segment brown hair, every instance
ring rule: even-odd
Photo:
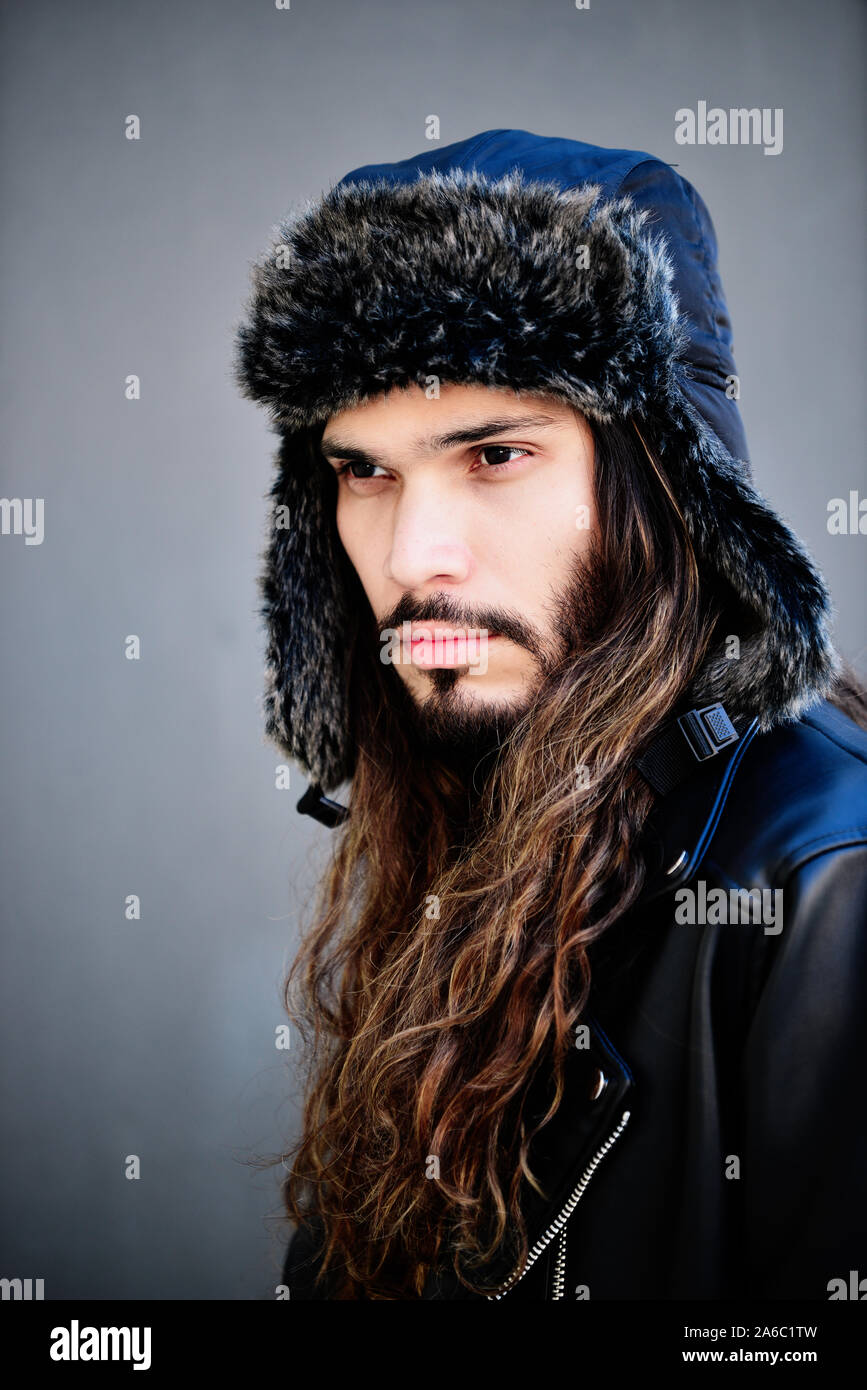
[[[672,710],[705,657],[726,611],[726,597],[699,571],[683,518],[658,463],[627,425],[592,426],[596,448],[595,484],[600,528],[589,558],[585,636],[546,677],[532,707],[505,738],[490,766],[467,772],[419,752],[400,678],[379,660],[375,630],[360,622],[349,663],[353,737],[358,751],[347,822],[336,831],[332,864],[321,885],[316,917],[286,978],[286,1007],[307,1048],[308,1072],[302,1131],[284,1188],[285,1209],[295,1223],[316,1212],[324,1239],[323,1275],[333,1298],[402,1299],[420,1297],[427,1270],[445,1260],[471,1290],[486,1291],[474,1274],[501,1247],[513,1251],[517,1267],[528,1253],[520,1201],[523,1182],[537,1185],[528,1162],[529,1142],[562,1099],[563,1062],[587,1002],[590,980],[588,948],[637,898],[646,874],[636,843],[654,796],[632,764],[639,747]],[[541,1067],[557,1084],[548,1114],[533,1128],[524,1102]],[[360,614],[370,607],[348,560],[344,577]]]

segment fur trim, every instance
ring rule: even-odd
[[[731,715],[757,713],[763,731],[797,717],[827,694],[840,665],[829,636],[831,604],[823,579],[801,542],[752,485],[746,466],[732,458],[689,400],[689,369],[665,236],[646,230],[647,210],[636,210],[630,197],[602,200],[597,184],[564,191],[553,183],[529,180],[518,170],[494,181],[476,170],[427,173],[402,186],[383,179],[344,183],[278,226],[273,246],[255,265],[248,317],[238,331],[235,373],[242,394],[265,405],[281,438],[271,502],[289,507],[290,529],[271,529],[260,582],[267,630],[265,717],[267,734],[327,791],[351,777],[355,758],[347,736],[345,675],[339,655],[348,616],[335,553],[336,537],[310,447],[310,430],[337,412],[387,390],[436,376],[443,380],[557,394],[600,423],[634,416],[645,439],[663,461],[701,562],[721,575],[753,620],[738,660],[711,658],[689,694],[700,703],[722,700]]]

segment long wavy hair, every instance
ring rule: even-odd
[[[321,1271],[332,1299],[419,1299],[430,1268],[449,1262],[462,1284],[477,1293],[492,1291],[479,1274],[486,1262],[507,1248],[521,1268],[529,1250],[520,1197],[525,1182],[539,1188],[530,1164],[530,1141],[561,1103],[564,1063],[590,994],[589,947],[636,901],[646,876],[638,841],[654,796],[632,763],[651,731],[669,716],[720,632],[735,630],[726,595],[700,574],[686,527],[663,470],[633,425],[589,423],[594,435],[598,533],[588,555],[580,641],[549,669],[531,706],[490,755],[462,764],[419,747],[402,681],[380,661],[374,623],[360,622],[349,662],[353,735],[358,752],[347,821],[334,832],[333,860],[321,884],[315,915],[285,981],[285,1007],[302,1040],[307,1061],[302,1130],[283,1187],[286,1212],[296,1224],[314,1216],[322,1238]],[[527,1092],[542,1068],[554,1079],[553,1099],[538,1124],[532,1124]],[[360,614],[371,608],[347,560],[344,579]]]

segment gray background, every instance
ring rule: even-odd
[[[263,644],[255,588],[275,439],[258,409],[236,395],[230,375],[232,337],[247,291],[249,268],[281,214],[364,162],[403,158],[425,149],[425,116],[440,115],[442,144],[503,126],[647,151],[675,163],[705,197],[717,228],[755,480],[813,550],[835,595],[838,645],[865,670],[863,537],[827,534],[827,500],[867,486],[865,475],[864,6],[859,2],[594,0],[586,13],[564,0],[292,0],[291,10],[237,0],[26,5],[3,9],[2,188],[3,455],[0,496],[45,497],[44,544],[0,536],[0,607],[5,683],[0,738],[2,777],[3,1044],[2,1275],[46,1279],[46,1298],[271,1298],[284,1238],[276,1170],[256,1170],[250,1157],[277,1152],[296,1123],[289,1055],[274,1049],[281,985],[311,886],[327,855],[328,832],[293,809],[306,783],[295,767],[289,792],[274,787],[278,754],[263,739],[259,706]],[[680,147],[673,140],[676,108],[709,105],[784,108],[784,152],[775,158],[752,146]],[[141,894],[142,921],[124,920],[126,894]],[[124,400],[124,377],[141,375],[142,400]],[[140,634],[142,660],[124,659],[126,634]],[[140,142],[123,138],[129,112],[142,119]],[[124,1178],[125,1155],[141,1156],[141,1180]]]

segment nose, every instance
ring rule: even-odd
[[[467,540],[468,518],[451,491],[438,485],[434,479],[416,479],[405,485],[394,511],[390,545],[386,555],[384,571],[387,578],[403,589],[416,592],[432,581],[458,583],[466,581],[473,573],[473,556]]]

